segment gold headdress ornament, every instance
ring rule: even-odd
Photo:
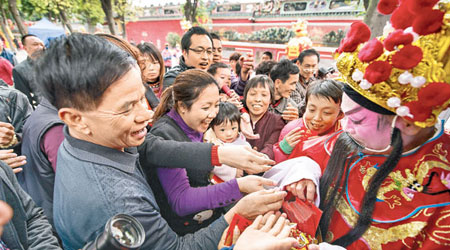
[[[353,23],[346,37],[342,41],[335,55],[337,62],[337,67],[344,81],[354,90],[372,102],[404,118],[413,121],[418,127],[429,127],[435,124],[441,111],[450,106],[450,2],[434,0],[400,0],[400,5],[398,0],[381,0],[377,8],[382,14],[392,14],[391,22],[394,29],[390,33],[367,42],[370,37],[370,29],[362,22]]]

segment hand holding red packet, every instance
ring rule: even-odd
[[[231,246],[233,243],[233,232],[237,226],[241,234],[246,228],[252,224],[252,221],[247,219],[243,217],[238,214],[235,214],[231,222],[227,232],[226,234],[225,243],[224,245],[227,246]]]
[[[297,224],[297,229],[311,236],[315,236],[320,220],[322,213],[322,211],[313,204],[307,201],[303,201],[296,197],[295,197],[290,193],[288,193],[282,206],[283,212],[287,214],[287,218],[292,222]],[[291,201],[294,197],[296,199]]]

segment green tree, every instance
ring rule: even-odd
[[[115,0],[114,7],[114,12],[117,13],[120,24],[120,25],[122,32],[122,37],[125,38],[126,38],[126,25],[125,16],[126,16],[128,11],[130,8],[129,4],[127,0]]]
[[[123,32],[122,34],[123,38],[126,38],[126,20],[129,19],[137,19],[138,13],[141,9],[131,4],[131,0],[115,0],[114,7],[114,11],[117,15]]]
[[[100,0],[101,2],[101,6],[105,14],[108,25],[110,32],[112,35],[116,35],[115,25],[113,13],[113,4],[112,0]]]
[[[8,7],[12,16],[14,19],[21,35],[23,35],[27,34],[27,30],[20,15],[18,7],[17,0],[8,0]]]
[[[209,20],[209,14],[212,9],[211,10],[211,5],[207,5],[201,0],[187,0],[185,4],[181,7],[182,12],[184,16],[185,20],[190,21],[191,24],[195,24],[200,25],[205,24],[210,21]]]
[[[51,19],[58,19],[72,34],[73,30],[71,23],[71,21],[73,14],[73,12],[76,6],[76,2],[68,0],[27,0],[30,5],[34,8],[30,9],[26,7],[22,10],[29,12],[29,15],[35,15],[39,19],[44,15],[48,16]]]
[[[94,27],[97,23],[103,23],[105,18],[105,14],[102,9],[100,1],[96,0],[78,0],[76,12],[77,16],[77,18],[83,23],[87,23],[90,28]]]
[[[172,48],[176,47],[176,44],[179,44],[181,42],[181,38],[180,35],[174,32],[169,32],[166,37],[166,40]]]
[[[8,31],[7,12],[8,7],[4,1],[5,0],[0,0],[0,25],[2,33],[4,34],[6,39],[11,47],[12,48],[14,48],[13,38],[11,36],[10,38],[10,33]]]
[[[186,3],[182,7],[183,13],[185,17],[186,20],[191,22],[193,24],[197,22],[196,18],[197,14],[197,10],[199,3],[199,1],[197,0],[192,0],[194,1],[188,0],[186,0]]]

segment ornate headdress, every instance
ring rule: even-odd
[[[342,41],[336,53],[337,67],[345,82],[355,91],[370,101],[393,113],[413,122],[420,127],[429,127],[434,125],[437,121],[439,113],[450,105],[450,2],[438,2],[438,0],[398,0],[381,0],[378,4],[378,11],[383,14],[392,14],[391,19],[392,31],[384,36],[375,38],[370,41],[370,29],[362,22],[353,23],[347,35]]]

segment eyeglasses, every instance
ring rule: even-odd
[[[206,49],[202,48],[198,48],[194,49],[190,48],[188,49],[196,53],[197,54],[202,54],[206,52],[207,55],[212,55],[213,53],[213,49],[210,48]]]
[[[303,66],[301,65],[302,68],[308,70],[314,70],[318,68],[318,65],[307,65]]]

